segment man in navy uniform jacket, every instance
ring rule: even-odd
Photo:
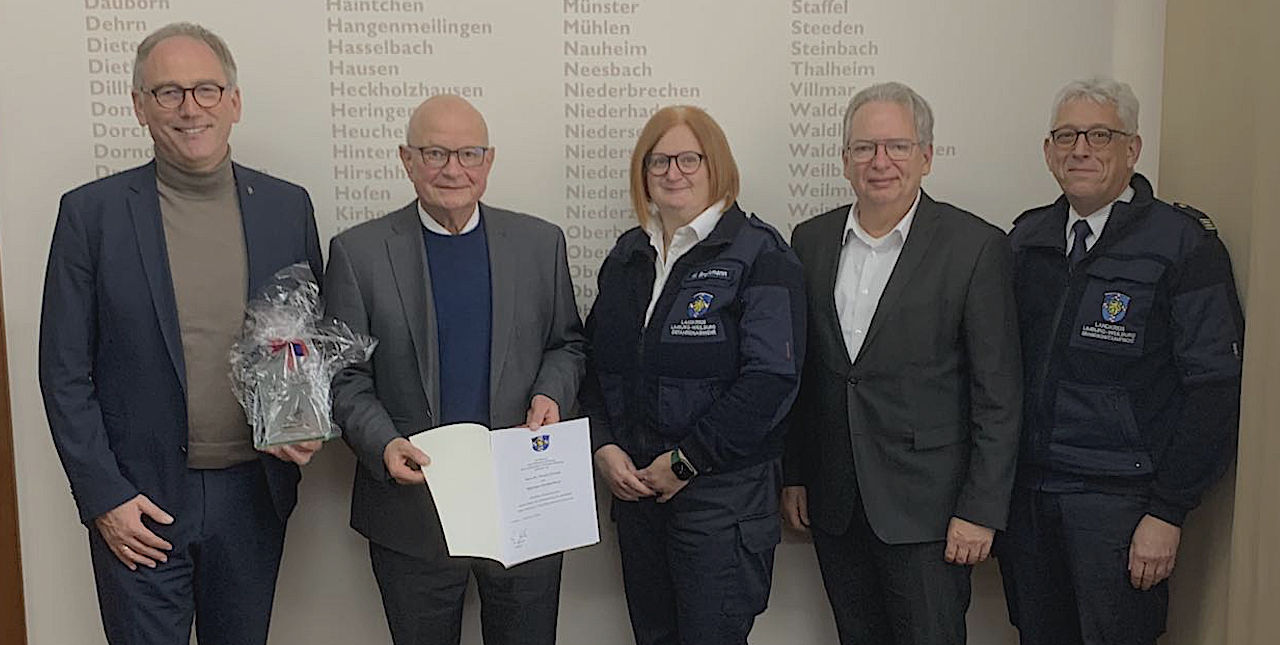
[[[1227,252],[1208,217],[1190,207],[1170,205],[1155,198],[1149,181],[1133,171],[1141,150],[1137,100],[1129,86],[1106,78],[1069,83],[1058,95],[1044,146],[1046,162],[1065,194],[1051,204],[1020,215],[1010,236],[1015,255],[1015,288],[1023,350],[1025,387],[1024,422],[1016,483],[1008,527],[997,546],[1010,614],[1024,644],[1085,643],[1092,645],[1149,645],[1164,631],[1168,577],[1172,571],[1184,518],[1225,470],[1235,451],[1241,378],[1242,317]]]

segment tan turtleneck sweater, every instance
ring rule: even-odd
[[[195,174],[172,165],[156,155],[157,185],[186,368],[188,428],[188,467],[200,469],[225,468],[258,457],[252,446],[252,433],[242,409],[230,389],[228,353],[242,326],[247,292],[247,255],[236,187],[229,156],[209,173]]]

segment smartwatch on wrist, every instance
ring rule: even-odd
[[[678,447],[671,451],[671,467],[673,472],[677,478],[682,481],[687,481],[697,475],[697,471],[684,457]]]

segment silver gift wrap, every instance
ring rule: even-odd
[[[377,344],[376,339],[352,332],[346,324],[335,319],[322,320],[323,307],[315,277],[307,264],[296,264],[278,271],[247,305],[244,326],[230,353],[232,387],[253,429],[254,445],[256,449],[311,440],[328,440],[339,435],[339,429],[331,420],[330,385],[334,376],[345,367],[369,360]]]

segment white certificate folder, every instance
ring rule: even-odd
[[[423,470],[439,516],[450,555],[490,558],[510,567],[535,558],[599,542],[588,419],[582,418],[544,426],[535,432],[523,427],[491,431],[479,424],[455,424],[429,429],[410,437],[411,442],[430,456],[432,463]]]

